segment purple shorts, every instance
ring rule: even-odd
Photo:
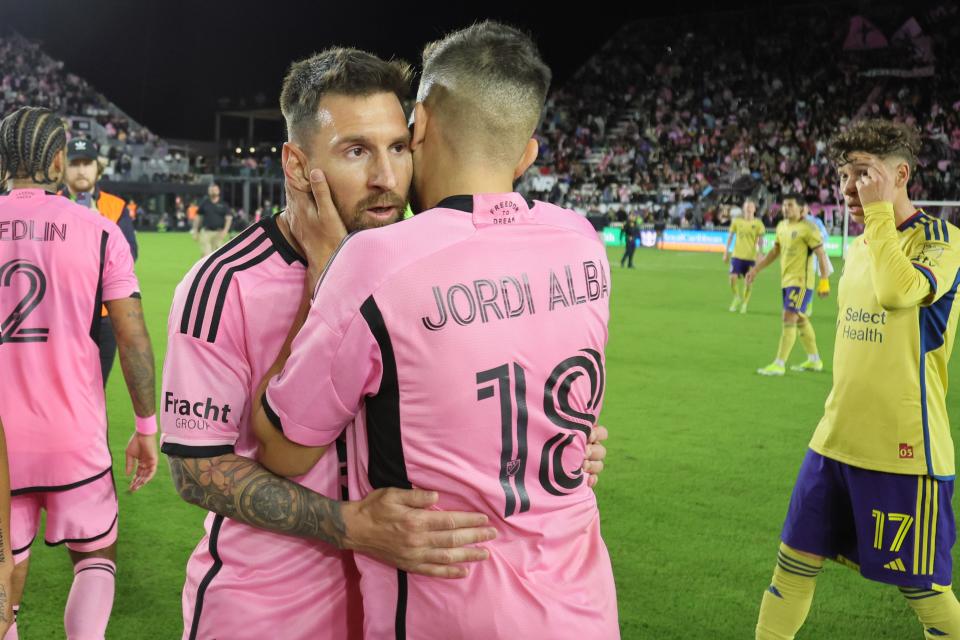
[[[793,287],[782,288],[783,310],[802,314],[806,314],[812,300],[813,290],[803,287]]]
[[[865,578],[897,586],[944,591],[952,582],[952,565],[951,550],[957,537],[951,503],[954,481],[941,481],[925,476],[903,475],[867,470],[842,463],[808,450],[797,478],[781,538],[785,544],[797,550],[830,558],[856,566]]]
[[[745,276],[750,269],[755,265],[755,261],[749,260],[744,260],[736,258],[731,258],[730,265],[730,274],[732,275]]]

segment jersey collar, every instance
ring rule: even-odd
[[[914,226],[920,221],[922,217],[926,215],[922,209],[918,209],[915,213],[897,227],[897,231],[903,231],[910,228]]]
[[[474,195],[454,195],[443,199],[432,208],[438,208],[456,210],[472,214],[474,211]],[[529,208],[534,208],[534,202],[525,196],[523,198]]]
[[[288,241],[279,228],[277,218],[282,211],[271,216],[265,216],[260,223],[281,257],[285,260],[288,265],[298,262],[306,267],[306,261],[294,248]]]

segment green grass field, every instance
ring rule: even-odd
[[[612,315],[607,356],[608,385],[602,421],[610,430],[608,466],[598,486],[605,538],[615,565],[623,638],[661,640],[696,638],[715,640],[752,638],[760,599],[772,573],[780,530],[793,481],[830,386],[830,373],[761,378],[753,371],[773,359],[779,334],[779,288],[774,269],[761,275],[748,316],[728,313],[729,293],[720,256],[648,251],[638,252],[636,270],[618,269],[619,252],[610,252],[613,269]],[[157,478],[134,497],[122,492],[118,591],[108,639],[174,639],[181,634],[180,593],[186,559],[202,534],[203,512],[179,500],[163,460]],[[811,614],[799,638],[842,640],[922,638],[921,628],[895,588],[868,582],[849,570],[831,563],[822,574]],[[138,269],[159,372],[165,350],[166,316],[174,287],[198,256],[187,234],[141,234]],[[33,640],[62,637],[62,613],[72,574],[66,551],[35,543],[20,628],[22,638]],[[123,486],[122,452],[133,426],[130,403],[117,364],[107,392],[118,486]],[[813,319],[822,353],[831,362],[836,301],[816,301]],[[955,420],[960,413],[955,394],[950,403]],[[950,368],[955,380],[960,376],[958,357]],[[798,342],[792,360],[803,358]]]

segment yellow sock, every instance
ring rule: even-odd
[[[792,549],[781,543],[771,585],[763,595],[756,631],[756,640],[792,640],[803,624],[808,614],[812,601],[816,584],[816,578],[823,566],[823,561],[802,556]]]
[[[924,628],[924,637],[928,640],[938,640],[942,638],[960,638],[960,603],[952,591],[941,592],[922,589],[900,588],[909,605],[914,611]]]
[[[808,356],[814,356],[813,360],[819,358],[815,332],[809,319],[802,317],[800,321],[797,325],[797,333],[802,345]]]
[[[797,325],[784,323],[777,356],[777,361],[781,362],[785,362],[791,351],[795,343],[797,335]]]
[[[738,279],[731,279],[730,283],[731,291],[735,297],[739,298],[739,293],[738,289],[739,281]]]
[[[752,285],[744,284],[744,288],[742,298],[743,303],[746,304],[749,302],[752,291]]]

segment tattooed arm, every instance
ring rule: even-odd
[[[116,337],[121,366],[135,413],[138,417],[147,418],[154,416],[156,411],[156,384],[154,358],[151,342],[145,323],[140,299],[131,297],[105,302]],[[155,474],[158,462],[156,436],[134,432],[126,448],[127,465],[126,474],[130,475],[136,460],[136,473],[131,482],[130,490],[135,491],[147,483]]]
[[[5,439],[2,423],[0,421],[0,638],[3,638],[7,630],[13,624],[12,603],[12,583],[13,561],[10,538],[10,487]]]
[[[152,346],[145,323],[141,301],[133,297],[105,302],[116,336],[121,365],[136,415],[143,417],[153,416],[156,410],[155,391],[156,386],[154,360]]]
[[[231,453],[211,458],[191,458],[168,455],[174,485],[184,500],[218,514],[271,532],[323,541],[339,548],[343,548],[344,526],[339,502],[327,498],[285,478],[278,477],[254,461]]]
[[[336,547],[363,553],[406,571],[437,577],[455,578],[466,575],[466,569],[458,564],[486,559],[487,551],[470,545],[494,539],[496,530],[485,526],[487,519],[484,515],[427,510],[439,499],[434,492],[418,490],[383,489],[375,491],[361,501],[338,502],[270,472],[255,461],[231,453],[209,458],[192,458],[168,455],[174,483],[183,500],[218,514],[270,532],[321,541]]]

